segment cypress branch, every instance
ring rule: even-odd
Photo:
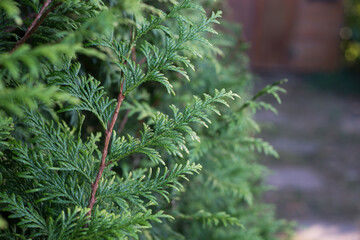
[[[53,0],[46,0],[44,4],[37,15],[36,14],[35,18],[27,30],[24,36],[18,41],[16,43],[12,50],[12,52],[16,50],[19,47],[26,42],[26,41],[36,30],[41,24],[49,13],[55,9],[55,8],[61,4],[61,2],[59,2],[53,5],[52,7],[48,8],[51,4],[52,4]]]
[[[96,197],[95,197],[97,189],[98,189],[100,179],[101,179],[103,172],[107,164],[106,163],[106,158],[108,153],[108,149],[111,137],[118,115],[120,107],[125,97],[123,94],[123,88],[124,80],[121,84],[120,92],[118,96],[116,108],[111,121],[109,125],[107,130],[105,132],[105,140],[99,169],[94,183],[92,183],[91,193],[91,197],[90,197],[88,206],[89,210],[88,214],[91,218],[91,213],[93,208],[96,201]]]
[[[0,229],[6,227],[2,221],[7,221],[9,227],[0,233],[0,239],[122,239],[245,239],[273,239],[287,224],[274,220],[273,213],[260,204],[264,167],[256,162],[256,152],[277,156],[276,151],[266,142],[253,135],[261,129],[251,115],[260,108],[276,111],[273,106],[257,98],[269,93],[279,100],[279,93],[285,91],[276,83],[267,87],[244,102],[238,99],[240,95],[247,100],[251,76],[247,71],[245,55],[229,48],[233,41],[231,31],[214,37],[213,25],[218,23],[221,12],[206,13],[203,7],[190,0],[164,1],[159,10],[153,0],[125,1],[80,0],[66,1],[59,0],[25,1],[3,0],[0,4],[0,49],[0,210],[8,212],[0,217]],[[117,121],[120,110],[124,113],[122,121]],[[206,8],[211,9],[213,5],[206,2]],[[23,19],[28,27],[20,25]],[[220,56],[233,56],[229,60]]]

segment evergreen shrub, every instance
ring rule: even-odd
[[[1,0],[0,5],[0,208],[0,239],[274,239],[287,238],[292,229],[286,221],[275,219],[272,207],[262,203],[261,193],[268,188],[262,182],[267,169],[258,163],[259,153],[277,157],[277,153],[270,144],[254,135],[261,130],[252,115],[262,108],[277,112],[271,105],[258,100],[263,94],[272,94],[280,102],[279,93],[284,92],[280,81],[268,86],[251,97],[252,75],[248,72],[245,44],[237,40],[241,32],[238,26],[224,22],[221,27],[216,27],[222,12],[217,10],[221,5],[210,0],[164,0],[160,1],[70,0]]]

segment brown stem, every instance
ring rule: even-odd
[[[131,53],[132,59],[135,63],[136,61],[136,51],[134,46],[131,50]],[[143,58],[139,60],[138,64],[141,65],[146,62],[147,58],[146,60],[146,57],[143,57]],[[131,33],[130,33],[131,35],[133,34]]]
[[[19,27],[17,26],[13,27],[10,27],[6,29],[5,28],[5,32],[6,32],[10,33],[14,31]],[[30,14],[23,19],[24,22],[26,20],[32,18],[37,15],[35,14],[37,13],[32,13]]]
[[[135,48],[134,46],[131,50],[132,59],[135,63],[136,61],[136,53]]]
[[[110,123],[108,126],[107,130],[105,132],[105,137],[104,148],[102,154],[102,156],[98,173],[94,183],[92,183],[92,189],[91,194],[88,205],[89,211],[87,214],[90,220],[91,216],[92,210],[96,201],[96,197],[95,197],[98,186],[104,170],[107,165],[106,161],[106,157],[108,152],[108,149],[114,126],[117,119],[120,108],[121,105],[125,97],[123,94],[123,88],[125,80],[124,78],[121,83],[120,92],[118,96],[116,108],[114,114]],[[136,58],[135,48],[133,47],[132,46],[130,53],[129,51],[127,58],[131,54]],[[132,39],[132,44],[133,46],[134,42]],[[132,31],[130,34],[131,34],[132,37]],[[84,226],[87,227],[87,224]]]
[[[120,92],[118,96],[116,108],[110,124],[105,132],[105,138],[104,149],[103,149],[101,161],[98,173],[94,183],[92,185],[92,189],[91,196],[89,200],[88,208],[90,208],[89,212],[86,214],[90,217],[91,217],[91,213],[95,203],[96,203],[96,199],[95,195],[98,188],[99,182],[102,176],[104,170],[107,164],[106,163],[106,158],[108,151],[108,149],[114,126],[117,119],[120,107],[125,97],[123,94],[123,88],[124,80],[121,85]]]
[[[17,42],[12,50],[12,52],[26,42],[26,41],[40,25],[44,20],[46,16],[58,6],[61,4],[60,2],[55,4],[50,8],[46,10],[47,7],[51,4],[53,0],[47,0],[42,7],[39,12],[36,16],[34,20],[29,27],[26,32],[24,36]]]
[[[141,65],[146,62],[147,58],[146,60],[146,57],[143,57],[143,58],[139,60],[138,64]]]

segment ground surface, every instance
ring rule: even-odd
[[[278,189],[268,193],[265,197],[267,201],[277,205],[277,213],[279,217],[297,221],[299,225],[294,240],[360,240],[360,95],[342,95],[316,88],[298,76],[287,76],[290,80],[285,86],[288,92],[283,98],[283,104],[277,106],[279,114],[275,115],[269,112],[259,112],[256,117],[260,122],[271,122],[263,127],[262,137],[274,145],[280,154],[280,160],[266,159],[266,163],[274,172],[268,178],[267,182]],[[282,76],[263,76],[264,80],[259,85],[277,80]]]

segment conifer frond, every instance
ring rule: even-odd
[[[34,85],[30,88],[27,86],[20,86],[16,88],[3,88],[0,81],[0,109],[8,113],[14,114],[18,116],[23,116],[23,107],[25,106],[30,109],[34,109],[38,106],[38,102],[49,106],[52,105],[57,101],[59,102],[68,101],[73,103],[77,102],[77,99],[64,92],[59,91],[58,87],[48,87],[43,84]]]
[[[263,154],[268,155],[278,158],[279,156],[277,152],[273,147],[272,145],[260,138],[246,137],[244,137],[241,141],[241,143],[253,151],[255,151],[255,150],[260,153],[265,153]]]
[[[22,20],[20,16],[20,10],[18,7],[19,4],[16,2],[12,0],[2,0],[0,3],[0,10],[6,11],[5,12],[7,16],[7,17],[12,19],[17,23],[15,24],[20,25],[22,24]]]
[[[3,156],[3,150],[7,149],[11,146],[10,145],[8,142],[9,138],[11,138],[11,131],[15,130],[14,129],[14,126],[12,118],[3,116],[3,115],[0,111],[0,157]],[[1,175],[0,177],[1,179]]]
[[[272,104],[261,101],[248,101],[245,103],[249,106],[246,106],[255,114],[258,110],[262,110],[262,109],[271,111],[272,112],[275,114],[277,114],[277,110],[276,109]]]
[[[189,157],[192,162],[198,161],[199,160],[215,146],[216,146],[217,142],[213,141],[214,140],[205,136],[201,136],[201,141],[192,141],[190,142],[189,153]]]
[[[129,117],[134,116],[132,115],[137,115],[137,120],[142,120],[150,118],[151,119],[155,117],[156,111],[153,107],[152,107],[145,101],[140,101],[134,100],[130,103],[131,102],[124,102],[123,107],[123,108],[128,110],[129,112]]]
[[[215,190],[219,192],[228,196],[236,196],[237,198],[244,199],[248,205],[252,205],[253,201],[253,194],[251,191],[250,187],[244,179],[239,177],[236,182],[228,175],[231,175],[230,171],[234,171],[236,168],[236,164],[230,168],[225,168],[217,174],[220,176],[216,176],[209,171],[203,171],[207,178],[206,185]]]
[[[174,93],[172,85],[169,82],[167,78],[162,72],[165,71],[175,71],[182,75],[186,78],[189,79],[187,74],[182,67],[176,66],[175,62],[181,63],[188,67],[194,68],[193,67],[188,58],[178,53],[179,51],[189,49],[184,46],[187,42],[196,40],[208,43],[206,39],[201,36],[201,33],[206,32],[214,32],[209,24],[214,23],[218,23],[216,19],[221,16],[221,12],[213,13],[210,18],[204,18],[201,24],[197,25],[181,18],[177,13],[179,10],[187,8],[193,8],[198,9],[189,1],[184,1],[183,3],[175,7],[170,12],[167,17],[177,17],[179,26],[179,38],[175,40],[169,37],[166,38],[166,48],[163,52],[157,47],[146,41],[140,48],[147,61],[147,73],[145,74],[139,70],[140,66],[137,67],[127,61],[128,64],[132,70],[131,81],[126,83],[126,93],[131,91],[142,83],[148,81],[156,81],[162,83],[166,88],[169,93]],[[141,30],[135,41],[141,37],[142,32],[147,31],[157,26],[161,26],[160,23],[162,18],[160,16],[156,21],[154,18],[152,22]],[[123,65],[119,65],[123,71],[126,71],[125,66]],[[125,76],[130,76],[130,74],[125,74]]]
[[[173,87],[164,73],[167,71],[173,71],[178,73],[189,79],[188,75],[184,69],[177,64],[180,63],[187,67],[194,68],[189,59],[184,54],[180,54],[181,51],[188,50],[193,50],[185,45],[190,41],[199,41],[210,44],[201,34],[205,32],[210,32],[215,33],[211,25],[219,22],[215,20],[221,16],[221,12],[214,13],[207,19],[202,8],[192,3],[188,0],[184,0],[181,4],[176,5],[168,14],[162,13],[156,17],[152,17],[136,30],[135,36],[131,43],[125,41],[119,42],[109,39],[105,39],[94,41],[93,45],[99,45],[108,47],[113,50],[119,61],[115,63],[117,64],[124,76],[125,82],[125,95],[132,91],[145,82],[152,81],[158,82],[165,86],[168,92],[174,94]],[[162,31],[167,35],[166,40],[166,45],[165,49],[161,50],[157,46],[146,41],[139,47],[146,60],[147,64],[147,68],[146,72],[142,69],[140,65],[128,57],[133,47],[144,35],[154,29],[158,29]],[[188,19],[186,20],[179,15],[180,10],[192,8],[201,12],[203,18],[201,24],[196,24]],[[176,18],[179,26],[179,36],[176,40],[168,28],[161,23],[168,18]],[[193,51],[194,54],[199,55],[199,54]]]
[[[170,202],[169,195],[169,188],[172,188],[178,191],[183,188],[180,179],[188,180],[186,175],[192,175],[199,172],[201,169],[201,165],[188,162],[185,164],[176,164],[170,170],[166,168],[162,171],[158,167],[155,172],[150,168],[148,173],[136,176],[130,173],[125,179],[115,180],[116,185],[112,184],[112,181],[104,182],[99,188],[99,201],[106,201],[110,200],[118,204],[121,208],[125,210],[129,208],[129,204],[134,204],[141,207],[145,204],[143,199],[147,199],[147,203],[144,205],[155,205],[159,203],[155,194],[156,193],[165,198],[167,202]]]
[[[99,140],[100,136],[90,136],[86,142],[84,142],[76,136],[74,130],[71,131],[65,124],[56,125],[53,123],[48,123],[38,114],[27,112],[27,125],[34,135],[35,146],[32,148],[18,144],[14,145],[13,149],[16,156],[15,160],[23,165],[26,168],[18,174],[21,178],[32,179],[35,185],[33,189],[28,190],[32,192],[40,192],[42,196],[38,201],[50,200],[59,203],[71,203],[77,206],[85,207],[87,201],[89,186],[95,176],[96,172],[94,166],[99,160],[99,153],[96,144]],[[74,186],[71,190],[70,191],[70,186]]]
[[[107,129],[107,125],[109,121],[113,111],[116,100],[107,97],[103,87],[100,82],[95,79],[91,76],[87,77],[83,76],[79,76],[79,73],[81,66],[79,63],[74,63],[71,67],[69,66],[64,69],[67,71],[53,73],[51,80],[52,84],[60,86],[62,90],[81,100],[80,104],[74,104],[67,107],[61,110],[62,112],[67,111],[75,110],[80,111],[87,111],[91,112],[98,118],[102,125],[104,129]]]
[[[271,95],[276,99],[279,104],[281,103],[281,99],[280,98],[279,93],[286,93],[286,90],[279,86],[287,82],[287,80],[285,79],[280,81],[272,83],[273,84],[268,85],[264,88],[258,92],[249,100],[244,103],[240,109],[240,111],[248,107],[255,113],[257,110],[262,109],[269,110],[277,114],[277,110],[270,104],[262,101],[258,101],[258,97],[259,98],[264,95],[268,95],[267,94]]]
[[[0,202],[6,206],[1,208],[2,211],[9,211],[12,213],[11,218],[20,218],[19,226],[26,228],[36,229],[36,232],[33,233],[31,237],[37,237],[46,236],[48,232],[45,219],[41,216],[37,210],[33,208],[31,204],[27,204],[23,201],[21,197],[14,195],[16,194],[9,195],[5,193],[0,193]]]
[[[44,45],[32,48],[28,45],[23,45],[18,48],[12,53],[0,53],[0,66],[4,69],[8,71],[10,76],[15,79],[19,78],[21,72],[28,73],[33,76],[36,77],[44,73],[45,69],[38,67],[49,62],[55,65],[61,63],[64,55],[70,57],[74,56],[75,52],[84,51],[84,48],[79,44],[71,44],[57,43],[59,44]],[[26,71],[23,71],[23,66],[25,67]]]
[[[141,153],[145,154],[155,163],[164,163],[160,155],[153,147],[159,147],[164,149],[171,155],[182,157],[182,151],[188,152],[185,139],[183,133],[190,135],[193,140],[199,140],[197,135],[188,124],[193,123],[199,123],[207,127],[207,123],[211,123],[205,111],[212,111],[218,114],[221,114],[214,105],[214,103],[219,103],[227,105],[226,99],[233,99],[239,96],[231,91],[227,92],[223,89],[220,91],[216,90],[214,96],[204,94],[204,100],[194,96],[195,100],[194,104],[187,106],[183,112],[179,112],[179,109],[174,106],[170,106],[173,112],[174,118],[172,119],[166,115],[158,112],[152,120],[154,122],[152,130],[148,125],[144,124],[144,130],[140,133],[142,137],[141,139],[137,139],[130,136],[126,137],[114,138],[111,151],[109,155],[109,161],[118,161],[123,158],[135,153]]]
[[[269,85],[268,85],[256,94],[253,98],[253,100],[255,100],[261,96],[265,95],[266,94],[272,95],[278,102],[279,104],[281,103],[281,99],[279,95],[279,93],[286,93],[286,90],[279,86],[287,82],[287,79],[283,79],[283,80],[275,82]]]
[[[87,230],[87,235],[75,239],[83,240],[88,239],[88,236],[92,236],[93,239],[127,239],[130,237],[138,238],[137,234],[143,229],[151,227],[150,222],[161,222],[161,219],[170,218],[169,215],[165,215],[163,211],[161,211],[154,213],[150,210],[147,210],[143,212],[132,213],[130,212],[125,212],[121,215],[110,213],[104,210],[96,210]]]
[[[78,175],[73,175],[68,171],[59,172],[47,165],[48,160],[52,160],[51,157],[45,157],[38,153],[29,152],[27,148],[19,146],[14,146],[14,150],[16,154],[16,161],[23,165],[24,171],[18,172],[18,177],[32,181],[34,185],[31,189],[26,189],[31,193],[39,193],[42,195],[37,200],[38,202],[49,201],[56,203],[71,204],[84,207],[86,204],[86,196],[83,195],[87,193],[85,188],[80,187],[80,184],[84,181],[80,181]],[[69,189],[72,186],[76,186],[75,188]]]
[[[202,222],[204,226],[213,227],[217,226],[221,224],[225,226],[230,225],[235,225],[243,227],[238,218],[230,216],[230,215],[224,212],[220,212],[212,213],[201,210],[191,215],[179,215],[180,219],[181,218],[200,221]]]
[[[78,239],[84,236],[86,236],[86,232],[83,226],[90,221],[86,218],[87,209],[77,207],[73,208],[68,208],[60,212],[62,213],[54,220],[48,221],[48,227],[52,230],[47,239]]]
[[[39,77],[39,75],[44,75],[48,73],[49,69],[54,69],[52,65],[57,65],[63,62],[64,56],[69,57],[74,57],[76,53],[81,53],[103,57],[101,53],[92,49],[83,47],[83,40],[87,39],[104,32],[108,32],[112,25],[113,21],[112,13],[104,11],[100,12],[104,7],[102,1],[93,1],[87,2],[79,1],[63,2],[53,4],[54,9],[57,5],[57,11],[51,12],[47,17],[42,19],[44,21],[31,35],[32,46],[22,43],[17,46],[18,41],[12,51],[6,52],[0,51],[0,66],[9,78],[16,79],[20,76],[27,74],[32,77]],[[36,13],[41,7],[39,1],[35,2],[25,1],[21,5],[27,5],[29,9],[35,10]],[[14,33],[7,33],[8,29],[1,29],[0,36],[4,36],[4,38],[10,39],[14,38],[18,40],[21,38]],[[7,6],[13,1],[7,0],[0,3]],[[14,45],[5,43],[4,46]]]

